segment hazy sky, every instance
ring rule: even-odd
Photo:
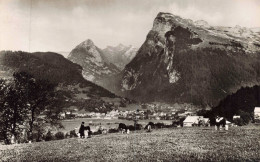
[[[187,18],[194,20],[198,20],[202,19],[207,21],[212,25],[233,26],[238,25],[248,27],[260,27],[260,0],[0,0],[0,50],[20,50],[33,52],[36,51],[70,51],[78,44],[87,39],[92,39],[97,46],[104,48],[108,45],[116,45],[120,43],[127,45],[133,45],[139,47],[143,43],[148,32],[152,28],[153,20],[159,12],[169,12]]]

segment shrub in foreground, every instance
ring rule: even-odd
[[[78,137],[75,130],[71,130],[70,133],[70,138],[77,137]]]
[[[55,139],[51,131],[48,131],[46,135],[45,136],[45,141],[50,141]]]
[[[55,134],[55,138],[58,140],[64,139],[65,137],[64,133],[62,132],[58,132]]]

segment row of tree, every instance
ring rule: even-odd
[[[59,119],[59,115],[62,110],[62,106],[63,100],[62,96],[60,92],[55,90],[57,85],[53,84],[46,80],[36,79],[31,75],[27,73],[23,72],[14,72],[12,80],[6,80],[0,79],[0,134],[2,138],[6,144],[10,144],[12,138],[16,140],[21,140],[25,141],[32,140],[37,140],[42,133],[48,128],[53,127],[61,127]]]

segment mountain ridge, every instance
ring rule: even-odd
[[[93,83],[84,79],[82,75],[82,67],[68,60],[61,55],[56,53],[50,52],[39,52],[31,53],[19,51],[14,52],[10,51],[0,51],[0,77],[7,79],[12,79],[13,72],[17,72],[21,71],[26,72],[32,75],[37,79],[43,79],[48,81],[57,85],[57,89],[61,90],[64,98],[66,99],[65,103],[65,107],[75,106],[80,109],[84,109],[88,111],[106,112],[116,108],[115,105],[120,105],[120,103],[129,102],[125,99],[124,99]]]
[[[104,53],[106,57],[109,61],[115,65],[121,70],[134,58],[137,51],[137,50],[138,49],[131,45],[127,46],[126,46],[120,43],[119,45],[115,46],[108,46],[102,50]]]
[[[70,53],[68,57],[68,60],[80,65],[83,69],[82,74],[84,78],[99,85],[103,85],[102,79],[107,77],[112,76],[120,72],[120,71],[115,65],[108,61],[101,49],[100,49],[96,46],[92,40],[88,39],[87,39],[75,47]]]
[[[204,22],[196,26],[192,20],[184,19],[169,13],[159,13],[155,19],[152,28],[148,33],[145,41],[138,51],[135,57],[125,68],[119,77],[113,82],[119,83],[116,92],[143,102],[149,102],[158,101],[178,103],[189,103],[206,106],[207,105],[214,106],[227,95],[235,91],[242,86],[252,86],[260,83],[260,75],[259,71],[260,57],[258,44],[260,36],[257,33],[250,31],[249,38],[245,38],[248,34],[248,30],[243,30],[239,37],[231,28],[215,27],[211,26],[203,27],[208,24]]]

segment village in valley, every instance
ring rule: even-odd
[[[100,119],[105,119],[110,120],[114,119],[133,120],[155,120],[159,122],[166,120],[172,121],[172,124],[175,124],[175,126],[191,127],[192,126],[210,126],[210,119],[201,115],[200,112],[201,109],[195,109],[189,106],[185,105],[184,108],[180,108],[174,109],[173,106],[164,106],[166,105],[161,106],[158,104],[140,104],[140,106],[137,105],[135,110],[124,110],[124,108],[120,108],[111,110],[106,113],[94,112],[89,112],[83,109],[80,110],[76,107],[72,106],[60,113],[60,119],[62,120],[79,118]],[[254,118],[256,123],[260,122],[260,107],[254,107]],[[236,122],[226,121],[226,124],[232,126],[237,126]],[[232,121],[240,120],[240,115],[234,115]],[[206,108],[202,110],[207,110]]]

